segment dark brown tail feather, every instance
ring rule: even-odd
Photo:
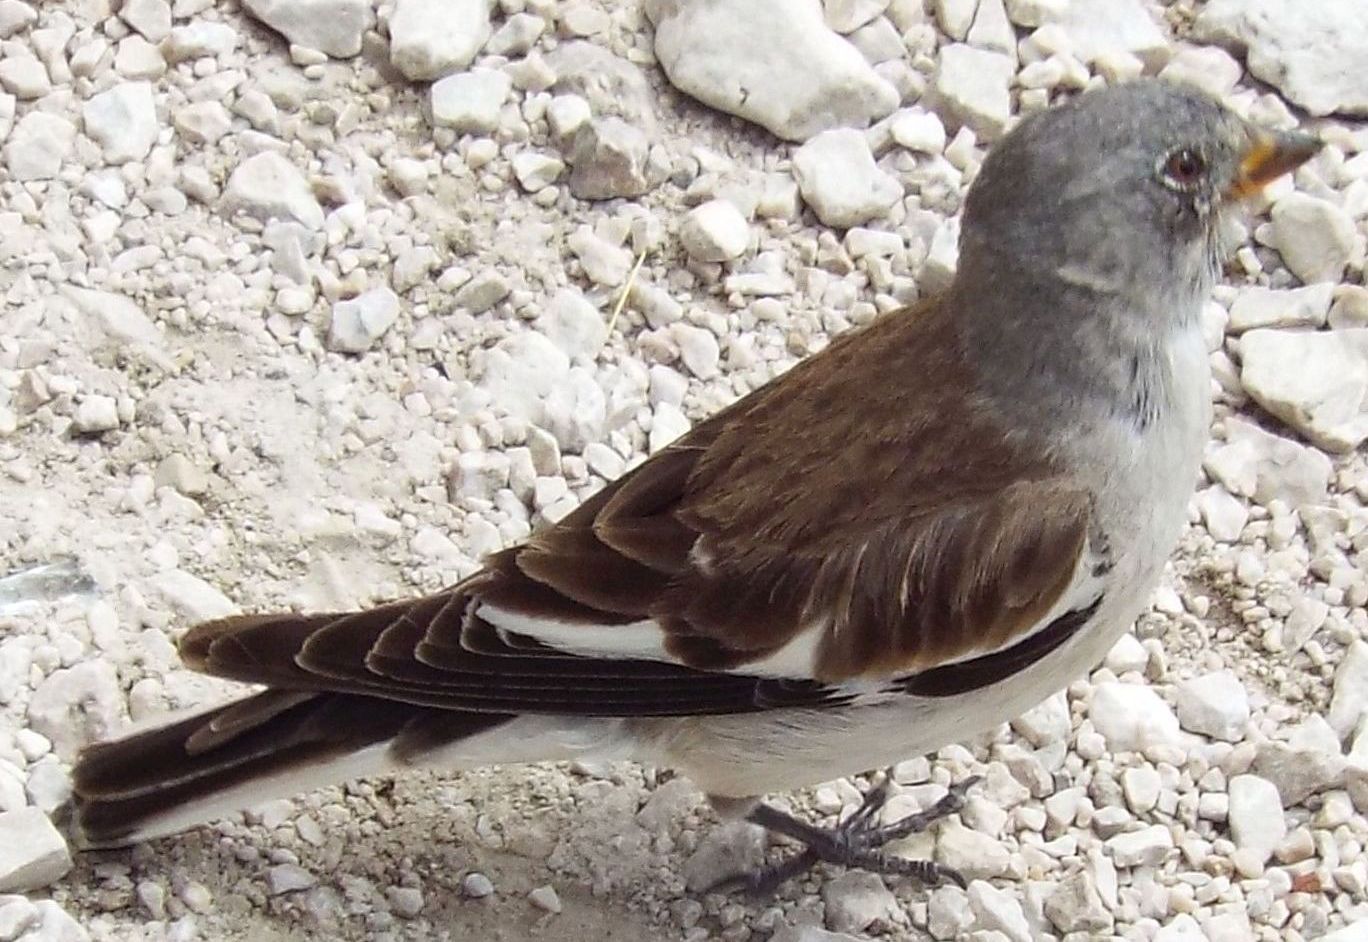
[[[269,690],[170,725],[86,748],[75,765],[70,816],[77,841],[88,847],[120,846],[159,832],[155,820],[180,807],[213,804],[215,797],[254,781],[297,773],[305,779],[309,770],[372,745],[398,740],[414,721],[429,735],[433,712],[406,704],[355,695],[323,693],[302,697],[294,692]],[[445,731],[450,740],[500,723],[504,717],[446,713]],[[263,793],[261,801],[278,796]]]

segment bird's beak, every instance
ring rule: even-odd
[[[1248,199],[1258,194],[1267,184],[1302,165],[1320,150],[1322,142],[1313,136],[1298,132],[1275,132],[1256,128],[1251,135],[1250,142],[1241,159],[1235,176],[1225,193],[1227,199],[1238,201]]]

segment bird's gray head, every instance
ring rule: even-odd
[[[961,268],[976,277],[1009,269],[1051,273],[1086,290],[1133,297],[1146,293],[1171,309],[1204,298],[1219,269],[1221,213],[1312,156],[1320,145],[1311,137],[1259,129],[1200,92],[1156,80],[1144,80],[1089,92],[1065,104],[1026,118],[989,153],[967,198],[961,243]],[[1155,287],[1168,285],[1179,297],[1154,298]]]

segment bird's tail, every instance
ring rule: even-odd
[[[404,752],[394,746],[415,720],[415,710],[409,705],[355,695],[268,690],[207,712],[122,739],[87,747],[74,768],[70,823],[76,843],[86,847],[120,846],[174,833],[265,801],[352,779],[391,772],[404,764]],[[489,724],[503,718],[452,715],[447,720]]]

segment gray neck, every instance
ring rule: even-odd
[[[952,291],[972,296],[975,313],[960,323],[969,361],[978,365],[980,386],[1020,427],[1046,432],[1090,418],[1096,421],[1125,421],[1141,432],[1164,414],[1171,382],[1168,343],[1195,325],[1208,285],[1191,287],[1180,297],[1159,287],[1172,278],[1140,283],[1128,278],[1091,277],[1077,269],[1031,267],[1007,258],[988,258],[980,251],[963,260]],[[1138,295],[1121,286],[1139,283],[1147,289]]]

